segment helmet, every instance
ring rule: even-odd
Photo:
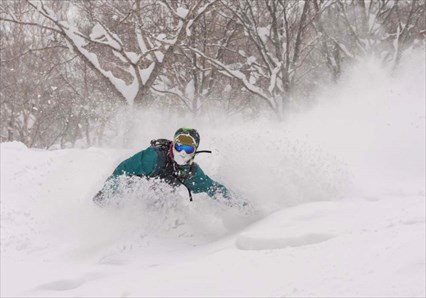
[[[198,148],[200,142],[200,138],[199,134],[195,129],[189,128],[180,128],[175,132],[173,141],[174,143],[178,141],[183,144],[196,146],[194,148]]]

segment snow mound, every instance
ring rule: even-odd
[[[309,233],[302,234],[294,237],[278,238],[256,238],[242,235],[237,238],[236,243],[237,248],[244,250],[262,250],[279,249],[289,247],[296,247],[303,246],[320,243],[328,240],[334,237],[334,235],[317,233],[313,233],[309,232]]]
[[[1,143],[1,150],[15,150],[20,151],[28,149],[28,147],[24,144],[22,142],[14,141],[12,142],[7,142]]]

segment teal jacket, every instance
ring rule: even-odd
[[[219,194],[225,198],[230,199],[230,194],[227,188],[221,184],[213,180],[205,174],[198,164],[194,163],[190,165],[180,166],[173,161],[169,154],[169,150],[153,146],[151,146],[146,149],[139,152],[119,164],[109,179],[112,179],[122,175],[155,178],[157,177],[174,186],[182,184],[193,193],[205,193],[214,198]]]

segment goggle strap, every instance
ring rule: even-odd
[[[212,151],[210,150],[199,150],[201,151],[196,151],[195,154],[204,153],[212,153]]]

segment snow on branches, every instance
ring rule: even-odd
[[[110,83],[113,87],[129,104],[140,103],[161,73],[166,62],[174,53],[174,47],[180,43],[186,35],[191,36],[191,25],[216,1],[208,1],[200,0],[194,3],[191,7],[187,8],[180,6],[174,9],[172,4],[165,0],[159,2],[163,7],[162,12],[168,14],[167,18],[171,26],[164,28],[164,33],[154,35],[145,29],[140,13],[142,4],[140,0],[136,1],[136,6],[128,12],[134,19],[133,26],[134,38],[138,44],[137,52],[127,50],[126,45],[117,33],[114,33],[114,29],[99,21],[92,27],[89,34],[84,34],[82,30],[59,18],[53,10],[48,7],[40,0],[27,0],[30,5],[44,17],[52,22],[57,30],[64,36],[72,49],[105,79]],[[110,51],[113,55],[119,59],[121,64],[119,71],[123,76],[111,70],[101,62],[103,51]],[[95,51],[101,47],[102,51]]]

